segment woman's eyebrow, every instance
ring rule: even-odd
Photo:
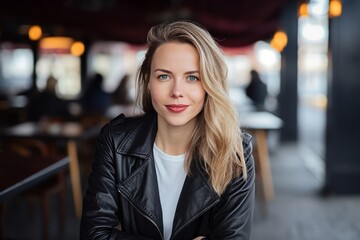
[[[164,69],[155,69],[154,72],[160,71],[166,73],[172,74],[172,72],[168,70]],[[184,73],[186,74],[199,74],[199,71],[197,70],[191,70],[193,71],[188,71]]]
[[[189,71],[184,74],[199,74],[199,71],[197,70],[193,70],[195,71]]]
[[[153,71],[155,72],[159,71],[167,73],[173,73],[171,71],[164,69],[157,69]]]

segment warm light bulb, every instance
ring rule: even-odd
[[[31,26],[28,31],[28,35],[30,40],[35,41],[40,39],[42,35],[42,30],[40,26],[36,25],[32,26]]]
[[[298,10],[298,16],[301,17],[307,16],[309,15],[308,8],[308,3],[301,3]]]
[[[286,46],[288,41],[288,39],[286,33],[282,31],[279,31],[275,33],[274,37],[278,42],[284,46]]]
[[[342,4],[340,0],[330,0],[329,7],[329,16],[332,17],[337,17],[341,15],[342,11]]]
[[[270,43],[271,46],[280,52],[282,51],[287,44],[288,40],[286,33],[282,31],[278,31],[274,34],[273,38]]]
[[[76,56],[80,56],[84,53],[85,49],[85,47],[83,43],[79,41],[74,42],[71,46],[70,51],[72,55]]]

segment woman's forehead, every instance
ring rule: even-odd
[[[175,69],[184,68],[188,71],[194,71],[199,70],[199,55],[197,51],[191,44],[185,43],[174,43],[167,43],[160,45],[155,52],[153,57],[151,66],[153,71],[157,68]]]

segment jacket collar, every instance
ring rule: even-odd
[[[124,121],[125,126],[120,130],[119,134],[125,129],[126,134],[123,138],[124,140],[120,142],[117,147],[116,151],[121,154],[130,155],[146,159],[152,154],[153,143],[154,143],[157,131],[157,113],[149,113],[142,116],[132,118]]]
[[[144,163],[132,174],[123,182],[119,185],[119,189],[122,194],[126,196],[139,211],[148,218],[155,223],[161,235],[163,234],[162,214],[157,180],[153,155],[153,146],[157,130],[157,118],[156,114],[148,114],[141,118],[136,124],[131,132],[127,134],[126,140],[117,147],[117,152],[121,154],[130,155],[145,159]],[[174,218],[173,231],[173,235],[175,235],[199,216],[203,214],[207,210],[218,202],[220,198],[209,184],[207,175],[200,164],[196,164],[197,160],[194,159],[191,174],[186,177]]]

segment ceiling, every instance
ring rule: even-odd
[[[285,5],[290,0],[169,0],[159,0],[155,1],[137,0],[60,0],[53,1],[47,0],[2,0],[0,4],[0,15],[1,39],[14,38],[20,25],[27,24],[38,24],[43,27],[45,34],[54,35],[66,35],[81,40],[90,40],[123,41],[134,44],[144,44],[147,32],[151,26],[167,21],[182,19],[194,20],[208,29],[221,45],[229,47],[240,47],[248,45],[260,40],[269,40],[279,26],[279,20]]]

